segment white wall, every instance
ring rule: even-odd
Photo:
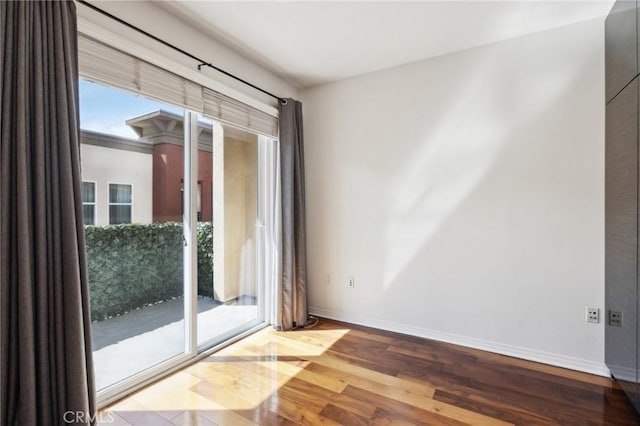
[[[82,180],[96,182],[96,218],[95,225],[109,225],[109,184],[132,184],[132,223],[152,223],[153,199],[153,182],[152,155],[119,149],[115,149],[85,144],[81,144]]]
[[[585,306],[604,307],[604,40],[602,20],[594,20],[481,47],[302,91],[304,109],[310,309],[317,314],[473,346],[578,369],[604,374],[603,324],[585,323]],[[355,276],[355,289],[350,289],[345,282],[348,275]]]

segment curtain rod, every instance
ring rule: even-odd
[[[199,72],[203,66],[209,67],[227,76],[267,95],[276,99],[281,103],[286,104],[286,99],[279,97],[237,76],[218,67],[160,38],[100,8],[84,0],[75,0],[80,4],[84,5],[97,12],[105,16],[118,22],[123,25],[140,33],[190,58],[199,62],[197,66]]]

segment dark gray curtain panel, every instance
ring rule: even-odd
[[[288,98],[285,103],[280,102],[279,113],[280,139],[279,138],[280,154],[282,224],[281,270],[282,274],[281,293],[278,298],[280,304],[275,325],[277,329],[286,330],[304,326],[308,320],[307,303],[306,223],[305,216],[305,183],[302,114],[302,103]]]
[[[0,1],[0,349],[0,424],[10,426],[85,424],[95,409],[87,277],[82,216],[79,145],[78,77],[76,15],[74,2],[57,1]]]

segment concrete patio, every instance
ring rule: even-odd
[[[92,324],[93,350],[96,384],[96,388],[100,390],[184,352],[184,310],[182,297],[173,300],[135,310],[119,316]],[[204,342],[257,318],[257,304],[221,304],[208,297],[198,297],[198,343]]]

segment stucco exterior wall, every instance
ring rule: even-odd
[[[214,252],[215,256],[214,279],[214,296],[218,301],[227,302],[241,296],[256,296],[256,245],[257,195],[257,136],[244,132],[232,132],[240,135],[243,139],[228,136],[225,131],[224,138],[216,138],[216,130],[214,129],[214,148],[213,159],[215,163],[213,168],[214,178]]]
[[[229,287],[234,297],[243,296],[256,296],[256,248],[255,244],[257,209],[257,137],[252,135],[252,140],[241,140],[225,137],[224,165],[225,181],[224,207],[225,211],[225,286]]]
[[[152,223],[152,189],[153,185],[152,168],[152,155],[148,154],[85,144],[81,144],[82,181],[96,182],[96,210],[95,225],[109,225],[109,184],[132,184],[132,223]]]

